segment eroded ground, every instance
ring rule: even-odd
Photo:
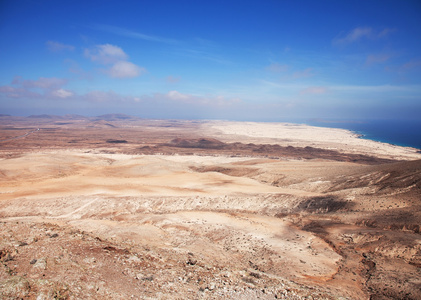
[[[0,295],[6,299],[129,299],[309,299],[421,299],[421,238],[420,234],[421,206],[421,160],[409,160],[415,153],[371,155],[367,152],[337,151],[315,144],[309,147],[256,137],[250,140],[243,136],[217,135],[214,128],[197,122],[130,120],[69,120],[10,120],[2,126],[0,173]]]

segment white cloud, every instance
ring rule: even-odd
[[[62,99],[70,97],[74,95],[73,92],[72,92],[68,90],[62,89],[57,89],[59,90],[55,90],[51,92],[51,95],[55,97],[64,98]]]
[[[118,108],[121,105],[127,107],[134,105],[145,105],[149,107],[173,107],[178,109],[180,107],[189,110],[193,107],[196,109],[223,109],[236,106],[242,101],[237,97],[227,97],[220,95],[196,95],[184,93],[176,90],[172,90],[166,93],[157,93],[153,95],[124,95],[111,90],[107,91],[93,90],[83,94],[78,94],[71,90],[61,87],[68,81],[58,78],[40,78],[37,80],[26,80],[20,77],[16,77],[9,85],[0,86],[0,98],[12,100],[16,99],[20,99],[32,101],[39,101],[46,103],[45,101],[57,100],[64,101],[71,98],[73,103],[98,103]],[[116,73],[112,75],[119,77],[136,76],[143,71],[129,62],[123,61],[114,64],[121,67],[113,68]]]
[[[171,91],[166,94],[167,97],[172,100],[183,100],[181,101],[192,100],[194,97],[191,95],[186,95],[174,90],[175,91]]]
[[[115,78],[131,78],[136,77],[146,72],[146,69],[145,69],[127,61],[118,61],[108,70],[105,72],[108,74],[112,77]]]
[[[131,78],[139,76],[146,72],[146,69],[128,61],[128,55],[119,47],[114,45],[108,44],[98,45],[93,48],[89,49],[85,49],[85,56],[89,58],[93,61],[105,65],[113,65],[108,69],[103,72],[107,74],[111,77],[116,78]]]
[[[0,94],[2,94],[9,98],[16,98],[14,99],[21,98],[37,98],[41,97],[41,94],[37,93],[21,87],[5,86],[1,86],[0,89]]]
[[[10,98],[26,98],[30,99],[45,98],[65,98],[75,95],[71,91],[60,88],[67,83],[66,79],[57,78],[53,77],[49,78],[42,77],[36,80],[25,80],[18,76],[12,80],[11,85],[8,85],[0,87],[0,92]]]
[[[11,86],[0,86],[0,92],[3,93],[12,93],[16,92],[16,88],[15,88]]]
[[[122,60],[127,60],[128,56],[120,47],[109,44],[106,44],[102,45],[98,45],[93,48],[89,49],[85,49],[84,53],[86,57],[90,58],[92,61],[97,62],[103,64],[110,64],[115,63]]]
[[[49,51],[54,52],[58,52],[68,50],[68,51],[72,51],[76,48],[75,47],[71,45],[67,45],[65,44],[53,41],[47,41],[46,44]]]

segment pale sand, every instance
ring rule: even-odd
[[[250,261],[258,263],[271,262],[267,273],[275,278],[305,279],[310,276],[322,280],[329,279],[336,274],[341,256],[323,240],[311,233],[292,226],[289,221],[273,216],[280,208],[291,209],[297,205],[297,199],[322,196],[319,192],[272,185],[265,182],[280,171],[281,164],[286,169],[302,166],[303,161],[286,161],[217,156],[136,155],[89,153],[68,150],[29,153],[19,157],[0,160],[0,215],[3,221],[56,222],[63,226],[67,224],[105,239],[116,240],[118,244],[128,240],[137,245],[145,245],[182,253],[193,252],[204,261],[215,263],[237,270],[248,266]],[[239,170],[258,170],[265,174],[263,180],[241,176],[233,176],[217,172],[199,172],[195,169],[212,165]],[[331,162],[345,167],[350,164]]]
[[[240,122],[218,121],[211,121],[204,124],[203,126],[213,133],[214,137],[226,141],[234,140],[245,142],[279,144],[283,146],[289,146],[287,145],[302,147],[310,146],[324,149],[335,150],[346,153],[354,153],[378,156],[378,157],[403,160],[412,160],[421,159],[421,153],[417,153],[417,149],[409,147],[403,147],[360,138],[358,135],[348,130],[310,126],[302,124],[277,123]]]
[[[105,284],[109,293],[116,281],[124,282],[115,288],[114,298],[145,298],[143,289],[134,294],[136,287],[145,286],[155,300],[163,290],[168,298],[205,299],[202,283],[210,286],[215,297],[208,299],[273,299],[279,289],[291,290],[298,284],[303,287],[303,300],[312,291],[318,300],[326,291],[338,296],[325,298],[368,299],[366,291],[367,280],[363,257],[367,252],[378,266],[369,273],[370,278],[380,278],[388,286],[401,284],[401,280],[407,282],[405,293],[418,285],[415,266],[397,261],[396,256],[406,255],[406,261],[419,261],[416,252],[416,233],[361,226],[355,223],[384,213],[384,207],[398,208],[412,205],[408,198],[400,198],[400,188],[394,188],[393,197],[388,194],[376,195],[379,180],[389,175],[356,163],[318,160],[289,160],[246,157],[108,154],[102,153],[88,153],[84,150],[61,150],[32,152],[0,160],[0,236],[4,235],[1,246],[19,249],[18,255],[11,262],[19,272],[31,280],[44,274],[55,281],[74,282],[73,291],[80,290],[79,298],[84,298],[93,285]],[[333,198],[332,208],[346,200],[352,205],[343,211],[330,211],[328,206],[312,210],[308,204]],[[49,263],[41,273],[28,262],[40,257],[40,248]],[[236,289],[246,285],[247,290],[261,293],[259,297],[246,293],[241,297],[232,296],[226,289]],[[371,178],[369,186],[360,186],[359,170]],[[100,266],[110,265],[114,270],[120,261],[123,267],[114,273]],[[391,278],[384,280],[383,265],[390,267]],[[73,237],[81,235],[74,252],[70,246]],[[389,232],[400,235],[395,239],[387,239]],[[282,142],[264,137],[257,141]],[[17,226],[19,237],[8,229]],[[70,229],[68,235],[54,226]],[[37,225],[43,230],[35,234],[32,229]],[[107,298],[105,293],[87,298]],[[184,296],[194,290],[200,296]],[[48,235],[53,229],[58,236]],[[129,257],[139,260],[131,264]],[[400,276],[399,281],[394,277],[397,271]],[[351,182],[341,188],[341,182]],[[186,278],[175,283],[174,278]],[[398,244],[405,239],[408,245]]]
[[[299,190],[270,186],[246,177],[233,177],[217,172],[202,173],[193,171],[190,167],[197,167],[215,164],[222,164],[233,163],[248,160],[238,158],[203,156],[174,156],[160,155],[138,156],[119,154],[103,154],[81,153],[77,151],[53,151],[42,153],[31,153],[21,157],[0,161],[2,174],[6,174],[0,178],[0,200],[13,199],[21,197],[33,199],[42,199],[52,197],[75,196],[104,194],[117,196],[159,195],[174,196],[209,195],[227,195],[239,193],[280,193],[304,196],[318,196],[318,194]]]

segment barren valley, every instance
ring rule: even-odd
[[[121,115],[107,115],[96,118],[73,116],[58,117],[45,115],[24,118],[0,116],[0,299],[320,299],[421,299],[421,153],[417,150],[362,139],[349,131],[292,124],[211,121],[147,120]]]

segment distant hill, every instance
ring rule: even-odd
[[[187,148],[193,148],[212,149],[219,149],[223,148],[228,145],[218,140],[211,138],[189,139],[175,138],[177,139],[173,139],[169,145],[174,147]]]
[[[82,115],[76,114],[66,114],[62,116],[56,115],[47,114],[31,115],[26,117],[26,118],[31,119],[47,119],[54,120],[52,119],[59,120],[92,120],[97,121],[102,120],[107,121],[111,121],[134,120],[138,120],[139,118],[137,117],[124,114],[116,113],[112,113],[114,114],[107,114],[101,115],[94,117],[87,117]],[[0,117],[10,117],[10,115],[4,114],[0,114]]]
[[[85,120],[89,118],[86,117],[81,115],[75,114],[67,114],[63,116],[64,119],[73,120]]]
[[[136,117],[124,114],[105,114],[103,115],[97,116],[96,118],[100,120],[110,121],[127,120],[139,119]]]
[[[87,123],[87,127],[94,128],[105,128],[109,127],[113,128],[117,128],[118,127],[113,124],[108,122],[109,121],[101,120],[98,120],[91,122],[88,124]]]
[[[42,114],[40,115],[31,115],[26,118],[39,119],[62,119],[62,117],[55,115]]]

